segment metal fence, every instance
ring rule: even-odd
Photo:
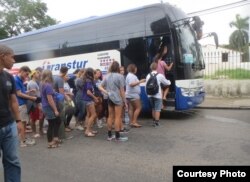
[[[228,52],[222,51],[214,51],[206,52],[206,50],[203,54],[204,59],[206,66],[204,73],[205,78],[210,79],[250,79],[250,62],[243,62],[242,59],[242,54],[238,52],[232,51]]]

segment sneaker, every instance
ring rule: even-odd
[[[26,138],[25,142],[27,146],[32,146],[36,144],[35,140],[30,138]]]
[[[103,121],[100,119],[101,120],[97,120],[97,127],[99,128],[103,128],[103,124],[102,126]]]
[[[75,128],[78,130],[83,131],[85,129],[80,125],[79,125]]]
[[[123,142],[128,141],[128,137],[124,136],[120,136],[119,138],[115,138],[115,141],[119,142]]]
[[[27,144],[25,142],[21,142],[20,145],[20,147],[24,148],[22,147],[27,147]]]
[[[41,135],[37,133],[32,136],[35,138],[39,138],[40,136]]]
[[[70,136],[65,137],[65,140],[69,140],[75,137],[72,135],[68,135]]]
[[[111,140],[115,139],[115,135],[112,135],[110,138],[108,135],[107,141],[113,141]]]
[[[158,122],[154,121],[153,120],[153,125],[152,126],[156,127],[160,126],[159,120]]]
[[[129,132],[129,129],[125,128],[121,130],[120,131],[121,134],[125,134]]]

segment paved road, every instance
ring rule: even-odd
[[[102,129],[96,138],[86,138],[78,131],[74,131],[75,138],[64,142],[63,146],[57,149],[46,149],[46,139],[40,139],[36,146],[21,149],[21,155],[23,182],[102,182],[161,182],[172,181],[172,165],[249,165],[250,157],[250,128],[249,111],[245,110],[216,110],[198,109],[182,113],[167,113],[159,128],[152,128],[150,118],[145,118],[141,119],[144,126],[140,129],[132,129],[129,134],[129,141],[125,143],[109,142],[105,140],[106,134],[105,129]],[[0,171],[0,182],[2,175]]]

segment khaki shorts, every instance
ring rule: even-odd
[[[28,122],[29,120],[29,115],[27,113],[27,109],[26,105],[22,105],[20,106],[19,107],[19,111],[22,123],[23,122]]]

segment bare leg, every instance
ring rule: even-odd
[[[93,136],[92,129],[93,124],[97,116],[96,114],[95,107],[94,103],[87,106],[87,115],[88,115],[87,119],[88,117],[87,122],[87,127],[85,133],[86,136]]]
[[[169,91],[169,88],[168,87],[164,89],[163,92],[163,100],[166,100],[167,99],[167,95]]]
[[[120,131],[121,121],[122,123],[121,118],[121,116],[123,108],[123,106],[117,105],[116,104],[114,109],[115,111],[115,124],[114,122],[115,127],[115,131],[118,132]]]
[[[115,119],[115,113],[114,115],[115,111],[114,106],[108,105],[108,112],[109,112],[107,121],[107,125],[108,131],[112,131],[112,126]]]
[[[139,127],[142,125],[138,124],[137,119],[141,111],[141,103],[139,99],[138,100],[130,101],[133,109],[132,119],[131,122],[132,126]]]

